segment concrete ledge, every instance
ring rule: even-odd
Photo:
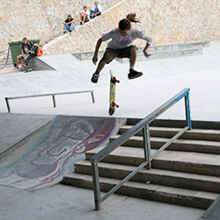
[[[190,55],[201,55],[202,53],[202,48],[210,46],[210,42],[194,42],[196,43],[191,43],[175,44],[165,45],[151,46],[149,49],[149,53],[152,53],[153,56],[149,59],[158,59],[167,58]],[[89,60],[93,58],[94,52],[83,52],[79,53],[73,53],[72,55],[79,59],[80,60]],[[142,52],[144,48],[139,46],[138,50],[138,54],[137,61],[142,61],[147,59],[144,57]],[[128,59],[124,59],[116,58],[119,62],[128,62]],[[99,53],[99,57],[102,57],[105,51],[100,51]]]
[[[47,64],[43,61],[37,57],[34,57],[34,58],[30,60],[28,67],[29,68],[36,71],[52,70],[56,70],[54,68]]]

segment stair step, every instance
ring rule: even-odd
[[[140,183],[136,182],[129,181],[122,186],[116,193],[128,196],[131,196],[151,200],[163,202],[192,207],[207,209],[216,198],[217,198],[218,194],[216,193],[204,192],[200,191],[192,190],[181,189],[153,184]],[[93,187],[92,176],[89,175],[73,173],[65,176],[62,183],[80,187],[92,189]],[[120,180],[109,178],[100,177],[100,187],[101,191],[108,191],[117,184]]]
[[[220,154],[220,142],[212,141],[191,140],[190,140],[176,139],[167,149],[171,150],[182,151],[198,152],[203,153],[207,153]],[[134,147],[143,147],[143,137],[141,136],[134,136],[127,140],[124,144],[124,145]],[[166,138],[155,137],[151,137],[150,139],[151,143],[151,148],[156,149],[160,148],[163,144],[167,143],[170,139]],[[110,138],[111,142],[120,137],[120,135],[115,135]]]
[[[145,182],[143,183],[149,182],[155,184],[175,187],[180,188],[190,189],[211,192],[220,193],[220,177],[214,177],[202,175],[192,174],[167,170],[153,169],[149,170],[141,169],[131,180],[139,182]],[[118,179],[123,179],[138,167],[132,166],[99,162],[99,175],[103,177],[113,178]],[[92,175],[91,164],[89,161],[82,161],[75,164],[75,173],[85,174]]]
[[[179,171],[189,173],[193,173],[207,175],[220,176],[220,155],[200,153],[187,152],[175,151],[165,150],[158,155],[152,162],[152,167],[155,168],[168,170]],[[105,162],[121,164],[137,166],[144,162],[144,150],[141,148],[135,148],[123,146],[124,147],[119,147],[101,161]],[[88,160],[94,155],[105,147],[101,147],[90,151],[86,153],[86,159]],[[157,150],[151,150],[152,154]]]
[[[182,139],[198,140],[215,141],[220,141],[220,130],[196,129],[191,129],[193,130],[189,130],[182,135],[181,138]],[[171,138],[181,130],[181,128],[174,128],[156,127],[150,127],[150,136],[153,137],[158,137]],[[134,126],[129,125],[125,125],[121,127],[119,131],[119,134],[123,134],[124,133],[133,127]],[[138,136],[142,136],[142,131],[140,131],[135,135]]]

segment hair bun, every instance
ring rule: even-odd
[[[139,19],[136,18],[136,13],[130,13],[125,17],[128,19],[132,22],[136,23],[140,23]]]

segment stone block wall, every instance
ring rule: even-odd
[[[94,8],[94,0],[1,0],[0,9],[0,51],[8,47],[8,42],[21,40],[24,36],[30,39],[34,39],[38,38],[42,39],[42,44],[50,40],[62,33],[63,23],[69,13],[73,16],[76,21],[78,20],[79,14],[85,4],[89,9]],[[109,8],[119,2],[121,0],[99,0],[100,4],[104,10]]]
[[[103,32],[107,32],[117,26],[120,19],[124,18],[127,13],[132,12],[136,12],[141,19],[141,23],[134,26],[146,31],[146,34],[154,37],[154,45],[172,44],[181,43],[207,41],[220,39],[220,0],[139,0],[98,0],[106,11],[102,16],[98,17],[69,34],[65,36],[61,36],[51,41],[46,45],[45,49],[46,54],[67,53],[93,51],[97,40]],[[29,38],[41,38],[43,43],[52,39],[62,32],[63,22],[68,13],[73,14],[74,18],[78,19],[78,13],[85,4],[90,8],[93,7],[93,0],[7,0],[1,0],[0,11],[0,51],[7,48],[7,42],[12,41],[21,40],[25,35]],[[143,46],[144,42],[138,39],[137,46]],[[107,45],[104,43],[102,49]]]
[[[208,41],[220,39],[220,1],[212,0],[159,0],[161,1],[153,0],[139,0],[135,1],[131,0],[126,0],[119,3],[107,11],[101,16],[81,27],[70,34],[47,45],[46,52],[47,54],[75,52],[81,52],[94,51],[96,43],[101,34],[109,31],[118,26],[118,21],[126,16],[126,14],[130,12],[136,12],[137,16],[141,18],[141,22],[133,25],[140,29],[145,30],[146,34],[152,36],[154,39],[153,45],[158,45],[171,44]],[[146,43],[142,40],[137,40],[137,46],[144,46]],[[105,42],[101,49],[105,48],[106,44]]]

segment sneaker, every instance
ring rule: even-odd
[[[68,32],[63,32],[63,34],[66,34]]]
[[[84,23],[85,22],[80,22],[80,25],[83,25]]]
[[[143,75],[143,73],[141,72],[136,71],[132,69],[130,69],[130,73],[128,75],[129,80],[130,79],[134,79]]]
[[[95,72],[92,77],[91,80],[93,83],[97,83],[98,82],[99,74],[100,73]]]
[[[27,67],[27,64],[25,63],[22,64],[23,67]]]

